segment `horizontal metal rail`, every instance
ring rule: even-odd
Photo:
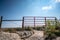
[[[45,18],[40,16],[24,16],[25,19],[25,17],[30,18],[28,17],[32,18],[30,17],[34,18],[32,17],[41,18]],[[48,17],[50,16],[47,17],[46,18],[56,18],[57,17]]]
[[[35,22],[33,21],[23,21],[26,22]],[[37,22],[46,22],[44,21],[34,21]]]
[[[46,20],[44,19],[34,19],[37,20]],[[26,20],[34,20],[32,19],[23,19]],[[56,20],[54,19],[45,19],[48,20]]]
[[[24,21],[22,20],[1,20],[4,21]]]

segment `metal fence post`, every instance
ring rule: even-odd
[[[57,26],[57,18],[55,16],[55,26]]]
[[[34,29],[35,27],[35,16],[34,18]]]
[[[0,32],[1,30],[2,22],[2,18],[3,18],[1,15],[0,20]]]
[[[22,23],[22,30],[24,30],[24,18],[23,16]]]
[[[45,28],[46,26],[46,16],[45,18]]]

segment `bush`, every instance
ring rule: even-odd
[[[25,29],[23,30],[30,31],[33,29],[31,27],[25,27]]]
[[[53,33],[57,36],[60,36],[60,31],[58,30],[57,30]]]
[[[56,35],[54,34],[50,34],[44,39],[47,40],[54,40],[52,39],[56,40]]]
[[[16,28],[16,31],[22,31],[22,28]]]
[[[7,32],[14,33],[17,31],[13,28],[8,28],[3,31]]]
[[[45,28],[45,32],[47,35],[51,35],[54,34],[54,33],[56,29],[54,28],[56,28],[55,24],[51,24],[55,22],[47,21],[47,26]]]
[[[41,29],[41,27],[37,27],[39,26],[35,27],[32,29],[39,30]]]
[[[32,27],[32,29],[37,30],[45,30],[45,27],[43,26],[39,27],[41,26],[35,26],[37,27]]]

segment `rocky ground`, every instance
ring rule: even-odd
[[[19,31],[15,33],[4,32],[0,32],[0,40],[44,40],[44,32],[42,31],[38,31],[34,30],[33,32],[31,31]],[[60,40],[60,37],[57,37],[56,40]]]
[[[37,31],[35,30],[33,35],[25,40],[44,40],[44,37],[43,39],[44,35],[44,32],[42,31]]]
[[[27,38],[33,35],[33,32],[31,31],[17,31],[16,33],[22,38]]]
[[[0,32],[0,40],[21,40],[20,36],[18,34],[14,33],[2,32]]]
[[[30,31],[17,31],[16,33],[12,33],[6,32],[0,32],[0,40],[22,40],[23,39],[24,40],[24,38],[28,38],[34,33]]]

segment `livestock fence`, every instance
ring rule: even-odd
[[[4,25],[5,28],[5,26],[8,27],[13,27],[11,26],[15,27],[17,25],[19,25],[17,27],[22,27],[22,30],[24,30],[24,27],[38,27],[39,26],[40,27],[45,26],[45,28],[47,24],[46,21],[49,20],[54,21],[55,25],[57,25],[57,18],[55,17],[46,17],[34,16],[24,16],[22,19],[18,20],[3,20],[3,16],[1,16],[0,19],[0,32]],[[8,22],[10,22],[9,25],[8,24],[7,26]],[[16,23],[17,23],[18,24],[16,24]],[[13,25],[14,23],[14,26]],[[21,24],[21,25],[20,26],[20,24]]]

